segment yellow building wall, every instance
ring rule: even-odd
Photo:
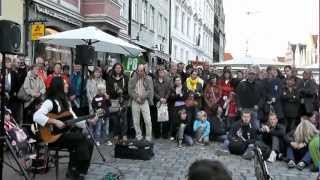
[[[15,22],[21,25],[21,43],[20,49],[21,53],[24,46],[23,41],[24,43],[24,28],[23,24],[24,16],[24,0],[0,0],[1,6],[1,11],[0,20],[10,20]]]

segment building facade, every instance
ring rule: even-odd
[[[171,22],[172,42],[171,56],[173,61],[182,62],[186,64],[190,61],[207,61],[210,63],[216,62],[223,58],[224,46],[225,39],[224,36],[224,20],[223,5],[221,1],[207,0],[172,0],[171,9],[172,18]]]
[[[96,1],[88,0],[29,0],[28,8],[29,12],[28,17],[30,24],[35,21],[44,20],[46,27],[46,35],[82,27],[87,26],[95,26],[104,31],[112,35],[127,39],[129,38],[126,30],[128,27],[128,23],[122,20],[120,15],[121,3],[119,0],[94,0]],[[28,41],[29,47],[29,53],[44,57],[47,60],[51,62],[60,62],[70,64],[71,54],[71,48],[57,47],[52,45],[36,44],[36,48],[32,48],[34,42]],[[113,54],[98,53],[98,61],[102,62],[109,61],[114,58],[119,60],[121,56]]]
[[[140,46],[146,50],[143,56],[145,61],[149,62],[149,65],[153,67],[157,64],[161,63],[164,61],[169,61],[169,0],[129,0],[129,13],[128,11],[129,19],[129,24],[128,31],[130,38],[130,42]]]
[[[224,56],[226,40],[225,35],[225,16],[224,11],[223,4],[222,0],[215,0],[214,5],[215,9],[214,18],[215,23],[214,24],[214,34],[213,49],[214,62],[220,62],[224,61]]]

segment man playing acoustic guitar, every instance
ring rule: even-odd
[[[66,119],[75,118],[75,116],[68,101],[66,94],[68,91],[68,84],[60,77],[54,77],[49,88],[47,92],[47,97],[39,110],[35,112],[33,119],[34,121],[42,126],[42,128],[48,127],[46,131],[48,133],[43,135],[40,128],[40,135],[43,141],[48,143],[49,143],[49,147],[67,148],[70,154],[70,158],[68,166],[67,177],[76,180],[82,180],[87,172],[90,165],[91,158],[93,149],[93,143],[87,139],[87,137],[81,133],[81,129],[77,128],[72,128],[65,130],[68,125],[61,120]],[[59,131],[58,135],[50,137],[50,132],[54,129]],[[43,138],[44,136],[48,136],[46,141]]]

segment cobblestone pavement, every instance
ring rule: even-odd
[[[148,161],[117,159],[112,158],[113,154],[113,147],[101,146],[101,150],[107,159],[107,162],[103,164],[101,158],[100,159],[96,152],[92,160],[93,163],[90,168],[87,178],[89,180],[97,180],[101,179],[109,172],[121,172],[124,180],[185,180],[186,172],[190,164],[197,159],[201,159],[205,158],[212,159],[216,159],[222,161],[232,173],[233,179],[236,180],[255,180],[253,161],[242,160],[241,157],[223,153],[219,153],[221,148],[219,144],[212,144],[209,146],[195,146],[191,147],[177,148],[175,144],[166,140],[156,140],[154,150],[156,155],[152,160]],[[269,166],[270,172],[275,180],[316,180],[316,173],[311,173],[308,168],[303,171],[293,170],[288,170],[286,164],[283,162],[276,162],[270,165]],[[38,175],[35,179],[40,179],[51,180],[55,179],[54,169],[51,169],[49,173],[45,175]],[[23,179],[12,173],[8,170],[4,179],[16,180]],[[64,161],[60,166],[60,179],[64,179],[64,177],[66,166],[66,160],[61,160]]]

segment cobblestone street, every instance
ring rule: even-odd
[[[117,159],[112,158],[113,154],[113,148],[111,147],[102,146],[103,153],[107,159],[107,163],[103,166],[101,159],[95,154],[92,161],[93,163],[90,168],[87,178],[89,180],[100,180],[109,172],[121,172],[124,180],[181,180],[185,179],[186,173],[189,166],[194,160],[204,158],[217,159],[223,162],[232,173],[234,180],[254,180],[256,179],[254,174],[253,161],[244,160],[237,156],[224,154],[217,152],[221,148],[219,144],[213,144],[209,146],[201,146],[185,147],[180,149],[173,143],[169,142],[166,140],[157,140],[155,144],[155,157],[149,161],[144,161]],[[303,171],[293,170],[288,170],[286,164],[283,162],[276,162],[270,166],[271,173],[275,180],[312,180],[316,179],[316,174],[310,172],[308,168]],[[52,168],[47,175],[37,175],[36,179],[55,180],[55,172]],[[60,166],[60,179],[64,179],[66,168],[66,160],[61,160],[62,164]],[[10,170],[7,170],[7,179],[14,180],[23,179],[20,178]]]

